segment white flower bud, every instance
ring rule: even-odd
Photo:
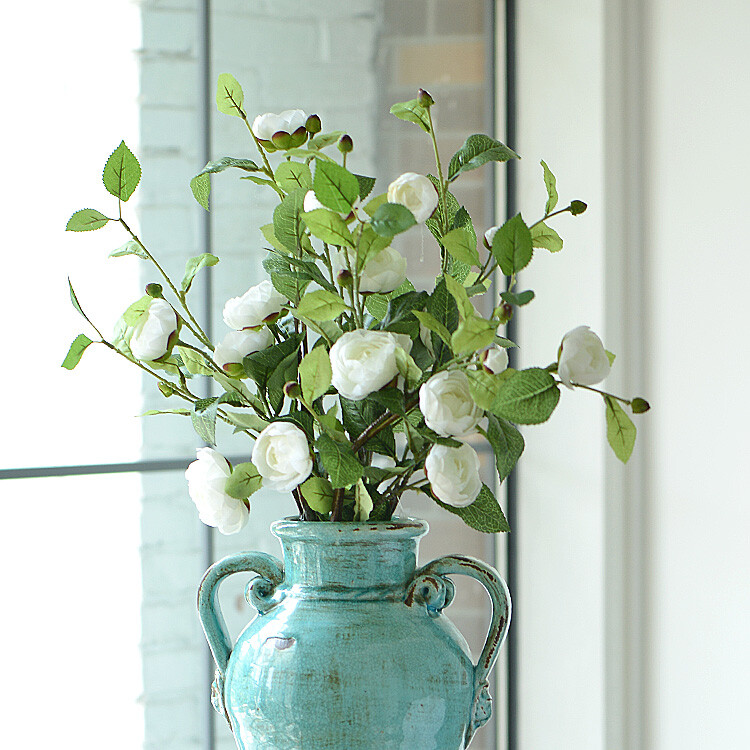
[[[197,460],[190,464],[185,473],[188,483],[188,491],[199,512],[200,520],[208,526],[216,527],[221,533],[227,535],[239,532],[247,523],[249,512],[244,502],[228,495],[225,491],[226,483],[231,473],[229,465],[225,458],[211,448],[205,447],[197,450]]]
[[[337,391],[344,397],[351,400],[361,400],[373,392],[381,389],[397,375],[396,350],[397,346],[404,346],[407,341],[398,339],[390,332],[359,329],[343,334],[330,349],[330,356],[332,371],[332,382]],[[412,342],[409,338],[409,349]]]
[[[238,330],[260,326],[265,322],[272,321],[288,303],[285,297],[275,290],[270,280],[264,281],[252,287],[242,296],[229,299],[226,303],[223,310],[223,317],[226,324],[231,328]]]
[[[283,111],[279,114],[269,113],[258,115],[254,120],[252,126],[252,131],[259,140],[270,141],[274,133],[279,132],[285,132],[290,134],[299,128],[305,126],[307,116],[301,109]]]
[[[442,502],[457,507],[465,507],[474,502],[482,488],[479,457],[474,449],[469,444],[464,444],[457,448],[435,444],[431,449],[425,461],[425,469],[433,494]]]
[[[252,330],[229,331],[216,347],[213,358],[217,365],[225,369],[227,364],[242,363],[243,358],[248,354],[268,348],[273,342],[273,336],[267,326],[256,331]]]
[[[263,479],[263,486],[282,492],[289,492],[308,478],[312,472],[313,464],[306,435],[299,427],[288,422],[271,422],[259,435],[252,450],[252,461]]]
[[[483,411],[473,400],[470,393],[468,376],[458,369],[437,373],[421,386],[419,396],[420,409],[424,415],[426,425],[441,436],[464,437],[474,433],[479,422],[484,415]]]
[[[144,361],[152,361],[160,358],[167,352],[169,344],[169,338],[177,327],[177,317],[170,305],[164,299],[153,299],[147,310],[143,313],[135,324],[129,344],[132,354],[136,359]]]
[[[494,238],[497,232],[500,228],[500,226],[493,226],[487,230],[484,234],[485,243],[487,248],[491,249]]]
[[[360,274],[359,281],[359,292],[364,293],[389,293],[398,288],[406,280],[407,263],[406,258],[389,245],[367,261]],[[354,253],[350,251],[342,250],[333,257],[334,272],[347,269],[347,253],[348,251],[349,266],[353,268],[355,260]]]
[[[508,367],[509,359],[508,354],[506,349],[497,345],[493,345],[484,352],[483,357],[483,365],[486,370],[493,374],[498,374],[504,371]]]
[[[558,373],[562,382],[568,387],[572,389],[572,384],[593,385],[602,381],[609,373],[611,366],[603,344],[599,337],[587,326],[580,326],[565,334],[562,341],[558,362]]]
[[[389,185],[387,193],[388,202],[402,204],[410,210],[418,223],[423,223],[431,216],[438,204],[438,194],[432,182],[426,177],[416,173],[409,172],[403,174]]]

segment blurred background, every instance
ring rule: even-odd
[[[552,362],[564,332],[589,324],[617,356],[607,390],[646,397],[654,409],[636,420],[640,432],[632,460],[623,468],[606,447],[603,404],[594,395],[567,391],[550,423],[525,430],[527,449],[504,503],[513,527],[510,539],[483,538],[424,501],[409,499],[404,510],[431,523],[420,559],[460,551],[495,563],[510,579],[515,619],[495,677],[495,718],[471,743],[476,750],[746,750],[750,743],[744,712],[750,703],[750,474],[743,436],[750,418],[747,398],[750,245],[744,227],[748,198],[750,87],[749,5],[733,0],[706,5],[690,0],[524,0],[310,0],[72,0],[40,8],[16,3],[6,11],[8,38],[0,50],[5,74],[5,287],[0,299],[4,336],[4,423],[0,491],[6,533],[0,556],[7,578],[1,632],[7,645],[0,702],[5,745],[32,748],[68,739],[83,748],[107,745],[114,750],[232,750],[234,741],[207,701],[213,671],[195,611],[195,588],[208,563],[240,548],[278,552],[267,524],[294,511],[292,500],[271,492],[254,495],[251,522],[238,536],[222,537],[200,525],[182,476],[199,443],[182,417],[137,417],[166,403],[151,381],[142,382],[135,368],[92,346],[74,374],[58,368],[71,340],[87,327],[68,302],[68,275],[84,309],[105,334],[153,275],[137,257],[108,258],[127,238],[114,226],[83,236],[62,231],[72,211],[86,207],[114,210],[100,179],[103,163],[123,137],[142,162],[143,180],[125,215],[170,273],[180,278],[187,257],[211,250],[222,262],[194,288],[194,307],[221,338],[223,302],[263,278],[261,226],[274,208],[274,195],[229,173],[214,177],[210,215],[197,206],[187,184],[209,159],[252,156],[253,144],[240,121],[215,112],[214,85],[219,72],[230,72],[242,83],[248,115],[297,107],[321,115],[324,130],[344,129],[355,139],[350,164],[378,178],[379,193],[401,172],[433,170],[430,142],[418,128],[389,116],[388,107],[426,87],[436,100],[436,129],[445,159],[473,132],[486,132],[509,144],[523,157],[511,173],[504,165],[470,172],[455,190],[481,231],[520,210],[528,221],[541,216],[545,199],[540,158],[557,174],[561,205],[580,198],[590,206],[582,217],[562,216],[555,226],[566,241],[562,254],[539,252],[520,283],[538,296],[514,321],[521,367]],[[487,598],[478,584],[460,579],[458,599],[448,612],[478,653],[488,625]],[[402,244],[415,285],[427,288],[435,274],[435,242],[414,230]],[[251,615],[240,579],[224,585],[222,604],[235,635]],[[245,461],[250,447],[220,433],[219,450]]]

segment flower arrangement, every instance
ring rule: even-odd
[[[102,171],[105,188],[119,201],[117,219],[90,208],[75,212],[67,224],[68,231],[97,230],[110,223],[120,224],[130,238],[113,256],[135,255],[153,264],[162,279],[146,286],[146,294],[127,308],[109,342],[89,320],[70,285],[71,301],[100,338],[96,341],[83,333],[75,339],[62,366],[72,370],[92,342],[104,345],[154,377],[163,396],[185,404],[152,412],[185,415],[208,447],[201,448],[186,473],[190,493],[203,522],[231,535],[247,524],[251,496],[262,486],[293,495],[300,519],[310,521],[384,521],[393,517],[403,492],[419,491],[481,532],[508,531],[507,522],[490,487],[482,483],[474,440],[489,441],[501,482],[509,475],[525,447],[517,425],[540,424],[549,418],[560,400],[560,385],[596,391],[604,400],[609,444],[622,462],[629,459],[637,431],[622,405],[639,414],[650,408],[643,398],[625,399],[592,387],[607,376],[614,358],[586,325],[565,333],[553,363],[521,370],[508,367],[508,349],[516,345],[500,332],[517,309],[533,301],[534,291],[516,289],[518,274],[531,263],[535,247],[557,253],[564,243],[547,220],[564,213],[582,215],[587,206],[577,199],[559,210],[555,176],[542,160],[547,199],[542,218],[529,224],[519,214],[484,232],[481,252],[470,215],[449,190],[453,182],[482,165],[519,158],[509,147],[484,134],[471,135],[443,168],[432,118],[433,98],[422,89],[414,100],[393,105],[392,114],[420,128],[433,143],[436,165],[435,176],[407,172],[393,179],[385,193],[372,195],[376,179],[352,172],[346,164],[355,144],[341,131],[323,133],[320,118],[297,109],[248,119],[241,86],[230,74],[220,75],[217,90],[217,109],[244,121],[261,159],[223,158],[209,163],[190,183],[195,198],[207,211],[212,175],[232,168],[279,197],[271,222],[261,228],[266,255],[263,265],[269,276],[223,305],[227,333],[219,343],[211,342],[188,305],[195,275],[220,259],[209,252],[190,259],[179,286],[123,218],[123,206],[141,181],[140,163],[122,141]],[[442,267],[432,290],[417,290],[406,277],[406,260],[391,244],[394,237],[424,223],[436,239]],[[252,439],[251,460],[232,467],[216,449],[217,421]],[[472,301],[488,293],[492,276],[499,270],[508,281],[489,317],[480,314]],[[219,395],[200,399],[193,382],[212,377]]]

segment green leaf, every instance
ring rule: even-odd
[[[494,495],[487,486],[484,484],[475,502],[465,507],[456,507],[443,503],[435,498],[435,502],[444,509],[458,516],[469,526],[481,532],[486,533],[509,532],[510,528],[506,519]]]
[[[210,398],[198,399],[193,405],[193,409],[191,413],[191,420],[195,431],[203,441],[210,445],[215,445],[215,426],[219,403],[219,397],[212,397]]]
[[[617,400],[604,394],[606,411],[607,439],[614,453],[623,463],[627,463],[634,448],[637,432],[636,427]]]
[[[71,283],[70,278],[68,278],[69,290],[70,297],[72,305],[76,310],[86,321],[90,323],[88,316],[84,312],[77,298],[77,296],[73,288]]]
[[[519,293],[509,292],[501,292],[500,296],[504,301],[517,306],[523,306],[534,300],[535,294],[532,290],[528,290]]]
[[[494,341],[497,322],[491,322],[479,317],[468,318],[461,322],[451,338],[451,346],[456,355],[471,353],[491,345]]]
[[[386,315],[377,328],[390,331],[409,333],[413,327],[414,319],[413,311],[423,309],[430,298],[426,291],[418,292],[414,290],[397,295],[394,292],[389,301]],[[404,328],[403,323],[411,324]]]
[[[492,414],[488,414],[488,425],[486,436],[494,452],[498,474],[502,482],[510,473],[523,452],[525,445],[522,435],[514,426],[507,421],[499,418]]]
[[[275,236],[273,224],[271,223],[260,227],[260,230],[268,243],[275,249],[286,254],[286,249]]]
[[[414,389],[418,384],[422,377],[422,372],[416,364],[410,354],[405,351],[401,346],[397,346],[395,353],[397,366],[399,374],[404,377],[408,389]]]
[[[547,191],[548,199],[545,208],[545,215],[548,215],[556,207],[558,200],[558,195],[556,187],[556,178],[543,159],[540,163],[543,169],[545,186]]]
[[[140,416],[145,416],[162,415],[171,414],[185,416],[189,416],[191,412],[187,409],[183,408],[175,408],[171,409],[166,409],[162,410],[154,409],[143,412]]]
[[[476,241],[467,230],[461,229],[453,229],[444,236],[441,241],[446,250],[457,260],[468,265],[479,266],[480,264]]]
[[[290,161],[285,161],[278,166],[275,172],[275,178],[278,185],[287,193],[299,189],[309,190],[313,183],[310,167],[305,163]]]
[[[443,278],[448,291],[456,302],[459,316],[461,320],[465,320],[475,317],[476,313],[472,303],[469,299],[467,291],[465,287],[450,275],[445,275]]]
[[[226,416],[235,426],[235,432],[241,431],[247,429],[251,429],[260,432],[270,423],[260,417],[253,411],[246,409],[245,413],[241,412],[227,411]]]
[[[202,173],[192,178],[190,182],[190,188],[195,199],[207,212],[209,209],[209,198],[211,187],[210,177],[208,173]]]
[[[451,335],[447,328],[430,313],[426,311],[416,310],[412,310],[414,315],[424,327],[437,334],[442,340],[446,344],[450,345],[451,339]]]
[[[321,149],[336,143],[344,133],[344,131],[339,130],[331,132],[316,134],[308,143],[308,148]]]
[[[97,230],[105,225],[111,220],[95,209],[87,208],[78,211],[73,214],[67,223],[66,227],[66,231],[74,231],[76,232]]]
[[[359,197],[361,201],[364,201],[371,192],[376,182],[376,178],[356,174],[354,175],[358,182],[359,192]]]
[[[471,396],[475,403],[481,408],[487,411],[491,410],[496,399],[503,382],[509,377],[507,370],[497,374],[490,373],[483,369],[474,370],[470,369],[466,373],[469,380],[469,388]]]
[[[362,229],[359,239],[358,244],[357,258],[358,270],[361,271],[369,260],[375,256],[391,244],[392,237],[384,237],[375,233],[370,225],[365,225]]]
[[[332,378],[332,371],[329,356],[324,346],[316,346],[303,358],[299,368],[300,380],[303,396],[309,404],[325,394],[331,384]]]
[[[482,134],[475,134],[468,137],[462,147],[455,153],[450,162],[448,173],[448,181],[452,182],[462,173],[475,169],[490,161],[501,162],[519,158],[517,154],[499,141]]]
[[[287,249],[297,254],[299,245],[303,230],[300,214],[303,208],[304,197],[306,192],[303,188],[291,192],[274,208],[273,220],[274,233],[279,242]]]
[[[259,172],[263,170],[257,163],[250,159],[229,157],[222,157],[220,159],[208,162],[198,175],[218,173],[222,172],[230,168],[237,168],[247,172]]]
[[[371,394],[367,397],[373,400],[393,413],[401,416],[405,416],[405,402],[404,393],[396,388],[384,388]]]
[[[134,326],[145,312],[148,310],[153,300],[150,296],[145,295],[127,308],[122,317],[125,323],[129,326]]]
[[[385,237],[391,237],[405,231],[417,223],[411,211],[401,204],[385,202],[374,213],[371,220],[371,225],[374,231],[378,234]]]
[[[134,255],[144,260],[148,260],[148,257],[139,243],[132,239],[129,240],[116,250],[110,253],[108,257],[120,257],[128,255]]]
[[[329,244],[354,248],[354,240],[344,221],[339,214],[324,208],[319,208],[309,212],[302,212],[301,217],[314,236]]]
[[[271,373],[268,379],[267,385],[268,399],[273,410],[278,413],[284,401],[284,387],[286,383],[296,381],[298,377],[298,367],[299,361],[298,354],[296,351],[286,356]]]
[[[184,294],[188,292],[197,273],[202,268],[216,265],[219,261],[218,257],[209,253],[204,253],[188,260],[186,264],[186,270],[181,285],[181,289]]]
[[[383,193],[378,195],[374,197],[364,205],[363,209],[368,215],[372,217],[379,208],[387,202],[387,193]]]
[[[352,401],[340,396],[341,414],[345,429],[352,440],[356,440],[368,426],[385,413],[385,408],[369,397],[358,401]],[[395,441],[393,432],[390,428],[386,428],[367,441],[367,448],[395,458]]]
[[[249,497],[261,487],[262,483],[262,479],[256,467],[250,462],[245,462],[235,466],[230,476],[227,480],[224,489],[227,494],[236,499],[245,499]]]
[[[382,321],[387,313],[388,305],[388,296],[383,294],[370,294],[365,297],[365,306],[369,313],[378,321]]]
[[[80,361],[85,350],[93,342],[90,338],[83,334],[79,334],[73,341],[65,358],[61,366],[66,369],[73,370]]]
[[[326,290],[318,290],[305,294],[297,308],[300,314],[314,321],[320,321],[333,320],[347,310],[348,306],[341,297]]]
[[[331,512],[333,501],[333,489],[330,482],[323,478],[313,476],[300,485],[301,492],[305,500],[312,510],[325,515]]]
[[[430,131],[430,123],[428,111],[426,108],[420,105],[417,99],[413,99],[405,102],[397,103],[391,106],[390,113],[402,120],[416,124],[428,134]]]
[[[543,222],[536,224],[530,229],[533,247],[540,247],[548,250],[551,252],[557,252],[561,250],[563,246],[563,240],[556,231]]]
[[[188,372],[193,375],[212,376],[214,371],[207,366],[206,359],[195,351],[186,347],[177,345],[176,348]]]
[[[301,336],[291,336],[289,339],[260,351],[249,354],[243,358],[243,366],[248,376],[252,378],[261,389],[266,387],[270,377],[283,360],[292,354],[296,354],[301,340]]]
[[[614,364],[616,357],[616,355],[608,350],[605,349],[605,353],[608,359],[610,366]]]
[[[369,517],[373,509],[373,502],[362,479],[359,479],[356,485],[355,490],[354,521],[366,521]]]
[[[455,331],[458,325],[459,319],[459,315],[458,306],[453,297],[448,290],[446,282],[447,277],[443,276],[437,283],[430,297],[427,307],[427,311],[450,332]]]
[[[518,272],[528,265],[533,255],[533,250],[530,230],[522,219],[521,214],[517,214],[506,222],[495,234],[492,244],[492,254],[497,260],[503,273],[508,276]]]
[[[359,194],[359,182],[353,174],[335,162],[325,162],[319,161],[316,165],[313,187],[316,196],[323,205],[337,212],[349,212],[357,198]]]
[[[245,116],[242,110],[244,102],[244,95],[241,86],[231,74],[223,73],[218,76],[217,84],[216,99],[217,107],[220,113],[241,117]]]
[[[122,201],[127,201],[136,189],[141,177],[141,168],[137,159],[122,140],[110,156],[105,165],[102,177],[104,185],[108,192]]]
[[[355,455],[350,445],[338,442],[323,432],[318,438],[315,445],[319,453],[322,464],[330,477],[331,483],[334,489],[342,488],[353,485],[363,476],[364,468]]]
[[[491,408],[493,414],[519,424],[537,424],[545,422],[551,415],[559,401],[560,395],[557,383],[550,373],[540,368],[529,368],[514,373],[503,383]]]

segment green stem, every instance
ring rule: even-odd
[[[535,222],[534,224],[530,225],[529,230],[536,226],[540,224],[550,218],[563,213],[570,211],[571,206],[567,207],[556,211],[546,215],[541,219]]]
[[[632,401],[605,391],[585,385],[574,383],[572,383],[573,387],[585,389],[590,391],[595,392],[601,395],[610,397],[625,404],[629,406],[631,405]]]
[[[447,184],[444,179],[437,141],[431,111],[431,107],[427,107],[427,112],[430,130],[430,134],[434,152],[439,183],[439,195],[441,210],[441,237],[448,233],[447,199],[446,198]],[[441,267],[443,274],[447,269],[447,252],[441,246]]]

